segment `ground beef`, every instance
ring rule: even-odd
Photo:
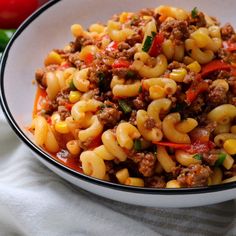
[[[80,51],[82,47],[89,45],[91,45],[95,44],[95,41],[91,38],[87,36],[80,36],[76,38],[75,43],[75,48],[79,50],[76,51]]]
[[[190,24],[193,25],[197,26],[198,27],[206,27],[207,23],[206,22],[204,14],[202,12],[198,12],[197,16],[193,18],[190,19]]]
[[[170,70],[181,68],[183,68],[188,69],[186,65],[183,63],[176,61],[174,61],[170,63],[167,68]]]
[[[97,114],[97,116],[99,120],[102,124],[108,128],[111,128],[115,126],[120,120],[121,116],[121,112],[118,110],[114,108],[110,107],[106,107],[102,109],[100,113]]]
[[[226,23],[221,29],[221,35],[223,40],[229,40],[233,34],[235,34],[233,27],[228,23]]]
[[[137,43],[141,43],[143,39],[141,35],[136,33],[137,34],[134,34],[130,36],[128,36],[125,42],[127,43],[132,47]]]
[[[235,97],[236,95],[236,77],[233,76],[228,79],[228,83],[230,87],[230,91],[232,92]]]
[[[144,179],[145,183],[145,187],[156,188],[165,188],[166,184],[165,180],[163,176],[151,176],[153,177],[149,177]]]
[[[64,106],[58,106],[58,112],[60,116],[61,120],[64,120],[71,115],[69,110]]]
[[[218,79],[228,79],[230,76],[230,72],[223,70],[222,70],[218,73],[217,78]]]
[[[134,109],[131,113],[129,120],[129,123],[135,126],[137,125],[136,117],[137,115],[137,111],[134,111]]]
[[[195,72],[191,72],[187,73],[188,74],[184,77],[183,82],[183,83],[188,84],[192,83],[194,80],[196,76]]]
[[[120,42],[118,45],[118,50],[121,51],[126,50],[130,48],[130,45],[128,43],[124,42]]]
[[[172,19],[174,20],[165,21],[161,24],[160,28],[160,32],[162,32],[163,33],[165,38],[169,38],[175,40],[176,44],[177,43],[181,41],[183,42],[185,40],[189,38],[188,24],[187,21],[176,20]]]
[[[111,174],[115,174],[114,163],[115,162],[105,160],[104,162],[106,167],[106,173]]]
[[[207,101],[215,106],[220,105],[227,102],[227,92],[225,88],[223,87],[211,85],[212,86],[209,86],[207,97]]]
[[[177,182],[178,180],[181,186],[182,187],[196,187],[207,186],[209,177],[212,172],[208,166],[206,166],[198,164],[192,164],[187,167],[182,169],[179,176],[177,178]]]
[[[133,101],[133,103],[134,107],[138,110],[142,109],[146,109],[147,105],[142,96],[141,94],[140,96],[136,97]]]
[[[131,156],[128,157],[133,160],[137,165],[138,163],[138,170],[143,176],[148,177],[152,176],[154,173],[156,161],[156,158],[154,154],[150,152],[146,153],[137,153]]]
[[[144,123],[144,127],[147,129],[152,130],[156,125],[156,123],[154,119],[152,118],[148,118]]]
[[[189,108],[187,113],[194,113],[194,114],[198,113],[202,111],[202,108],[205,104],[204,97],[200,94],[193,102]]]
[[[44,70],[40,68],[36,70],[35,74],[35,78],[37,82],[41,87],[46,88],[47,86],[46,81],[45,70]]]
[[[218,159],[219,155],[219,151],[217,150],[213,150],[211,151],[209,152],[211,153],[204,153],[203,156],[203,161],[207,163],[208,165],[213,166],[215,165],[215,163]]]
[[[68,103],[69,103],[69,97],[70,89],[65,89],[67,90],[64,90],[57,95],[56,99],[55,99],[57,104],[59,105],[57,106],[62,106]]]
[[[113,68],[112,71],[114,75],[116,75],[121,78],[125,78],[125,75],[126,77],[128,70],[129,72],[129,68]]]
[[[236,164],[234,164],[230,170],[226,170],[224,171],[224,175],[226,178],[230,178],[231,177],[236,176]]]

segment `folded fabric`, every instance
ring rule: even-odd
[[[33,155],[24,144],[22,144],[7,124],[1,112],[0,113],[0,130],[1,134],[0,139],[0,236],[11,236],[15,235],[34,236],[88,236],[92,235],[99,236],[110,235],[114,236],[119,235],[140,236],[173,235],[177,236],[194,235],[225,235],[231,236],[236,235],[236,201],[230,201],[205,207],[178,209],[153,208],[130,205],[106,199],[89,193],[74,186],[62,179],[42,165]]]

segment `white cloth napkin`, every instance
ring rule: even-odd
[[[70,184],[62,179],[42,165],[18,139],[6,122],[0,110],[0,224],[0,236],[76,236],[122,235],[137,236],[172,235],[176,236],[195,235],[210,235],[219,236],[223,235],[230,236],[236,235],[236,201],[231,201],[215,205],[204,207],[181,209],[152,208],[135,206],[109,200],[84,191]]]

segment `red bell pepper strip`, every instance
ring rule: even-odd
[[[163,146],[169,147],[175,149],[183,150],[191,154],[200,153],[206,153],[208,152],[215,147],[215,144],[213,142],[209,141],[204,142],[196,141],[191,144],[174,143],[170,142],[159,142],[153,141],[153,143],[158,145]]]
[[[118,42],[114,41],[112,41],[106,48],[107,51],[114,51],[118,49]]]
[[[230,65],[220,60],[214,60],[210,62],[202,67],[202,69],[201,76],[204,77],[210,73],[215,72],[213,71],[226,70],[230,70]]]
[[[128,68],[131,64],[129,61],[121,59],[117,59],[113,62],[112,67],[113,68]]]
[[[160,34],[156,34],[154,38],[151,46],[148,52],[151,57],[156,57],[161,53],[162,47],[161,48],[163,41],[164,43],[164,37],[162,33],[158,33]]]
[[[163,146],[170,147],[174,149],[184,149],[182,150],[190,149],[191,147],[191,145],[190,144],[186,144],[178,143],[167,142],[153,141],[153,143],[158,145]]]
[[[200,93],[205,92],[208,88],[209,87],[208,83],[203,80],[202,81],[201,77],[196,76],[198,77],[192,82],[192,83],[190,87],[186,92],[186,102],[189,104],[191,104],[197,97]],[[199,78],[200,78],[199,80],[198,78]]]
[[[66,109],[70,111],[72,109],[73,105],[74,104],[69,103],[65,103],[65,105],[63,105],[67,108]]]

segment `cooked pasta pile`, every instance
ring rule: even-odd
[[[167,6],[160,6],[154,9],[144,9],[136,13],[126,12],[113,16],[106,24],[94,23],[86,30],[79,24],[72,25],[71,30],[74,40],[62,49],[52,50],[45,58],[44,67],[35,71],[38,90],[35,102],[33,121],[30,129],[34,135],[36,143],[66,165],[87,175],[104,180],[127,185],[157,188],[201,187],[236,181],[236,166],[235,162],[236,142],[236,35],[232,26],[228,24],[221,26],[216,19],[207,15],[196,8],[189,12],[178,8]]]

